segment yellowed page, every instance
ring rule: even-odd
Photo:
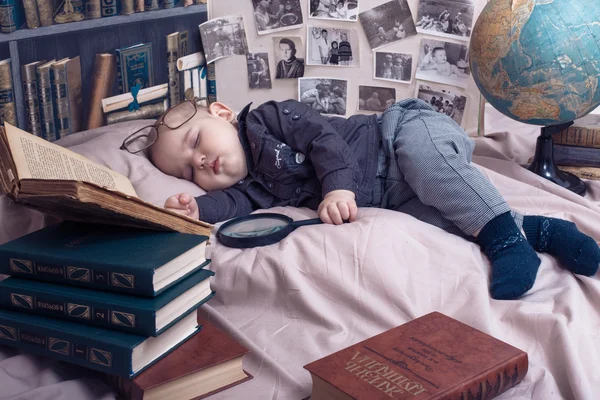
[[[72,151],[35,136],[5,122],[5,130],[9,145],[17,170],[18,179],[43,179],[48,180],[59,179],[80,181],[93,183],[111,190],[118,191],[130,196],[138,197],[130,181],[124,176],[108,168],[94,162]]]

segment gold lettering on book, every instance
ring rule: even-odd
[[[394,394],[407,392],[414,396],[417,396],[422,393],[427,391],[420,382],[416,382],[394,370],[388,365],[377,361],[357,351],[353,356],[346,364],[345,370],[394,399]]]

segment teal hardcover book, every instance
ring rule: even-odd
[[[210,287],[210,277],[214,275],[213,271],[201,269],[183,280],[155,298],[148,298],[74,287],[13,277],[0,281],[0,308],[46,316],[146,336],[158,336],[182,318],[194,311],[202,304],[209,300],[214,294]]]
[[[71,363],[121,377],[132,378],[176,348],[199,330],[196,313],[189,314],[158,337],[147,337],[99,328],[66,321],[6,310],[0,310],[0,344],[25,350],[40,355]]]
[[[191,273],[206,265],[205,250],[208,237],[204,236],[174,232],[157,231],[135,228],[75,222],[64,222],[38,230],[0,246],[0,273],[20,277],[103,290],[154,297]]]
[[[116,48],[117,68],[117,79],[120,93],[129,93],[133,87],[139,84],[141,89],[154,86],[153,71],[152,43],[139,43],[137,44],[117,49]]]

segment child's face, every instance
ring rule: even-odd
[[[246,156],[238,136],[237,128],[229,121],[234,119],[234,112],[221,103],[216,102],[210,105],[209,110],[200,109],[192,119],[179,128],[174,130],[162,126],[157,142],[152,146],[151,151],[152,160],[155,166],[164,173],[191,181],[208,191],[228,188],[247,176]]]
[[[440,50],[436,50],[435,55],[434,53],[433,57],[438,63],[445,63],[447,60],[446,51],[442,49],[438,49]]]

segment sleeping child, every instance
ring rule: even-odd
[[[208,192],[196,198],[182,192],[167,198],[164,207],[170,210],[211,223],[249,214],[255,210],[281,206],[308,207],[316,211],[323,222],[338,225],[346,221],[355,221],[360,215],[358,207],[377,207],[400,211],[452,233],[476,242],[490,261],[492,268],[490,291],[494,299],[517,299],[533,286],[540,262],[536,252],[546,252],[556,257],[563,266],[574,273],[589,276],[596,274],[600,261],[600,250],[595,240],[579,231],[575,224],[561,219],[532,215],[525,216],[510,208],[499,192],[471,162],[473,143],[464,131],[447,115],[435,112],[429,104],[417,99],[406,99],[392,105],[381,115],[356,115],[346,118],[324,116],[308,105],[292,100],[282,102],[270,101],[253,110],[248,105],[237,115],[223,103],[215,102],[208,107],[197,106],[195,101],[185,101],[167,111],[154,125],[134,133],[124,140],[123,148],[133,153],[144,151],[156,167],[164,173],[193,182]]]

